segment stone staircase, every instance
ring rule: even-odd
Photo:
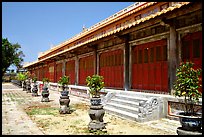
[[[102,101],[105,111],[108,113],[116,115],[120,117],[132,120],[139,122],[144,122],[158,119],[162,117],[163,117],[161,111],[162,111],[163,103],[163,99],[158,96],[153,96],[149,94],[143,94],[135,92],[122,91],[118,91],[116,92],[108,92],[106,96],[104,97]]]

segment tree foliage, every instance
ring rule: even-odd
[[[87,76],[86,80],[87,84],[87,85],[89,88],[89,90],[90,94],[94,97],[98,97],[99,95],[99,91],[104,87],[104,83],[103,80],[104,80],[103,76],[97,75],[92,75],[92,78],[91,76]]]
[[[202,97],[202,92],[199,91],[199,87],[200,89],[202,85],[200,83],[201,79],[199,77],[201,73],[202,70],[200,69],[194,69],[193,66],[194,64],[191,62],[181,62],[180,66],[178,67],[176,75],[177,77],[176,83],[174,84],[175,92],[175,96],[182,97],[182,96],[184,97],[186,113],[194,113],[194,104],[196,104],[199,100],[200,97]],[[190,106],[190,109],[188,109],[188,106]]]
[[[18,69],[22,67],[21,63],[23,62],[23,57],[25,56],[21,50],[20,51],[21,46],[17,43],[15,44],[11,44],[8,40],[7,38],[2,38],[2,76],[3,76],[7,69],[12,65],[16,66],[17,68]]]

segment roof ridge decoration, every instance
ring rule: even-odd
[[[45,58],[42,58],[44,59],[37,61],[39,62],[43,61],[52,57],[69,51],[75,48],[79,47],[83,45],[91,42],[102,38],[108,36],[125,29],[130,28],[133,26],[134,26],[141,23],[142,22],[146,21],[152,18],[156,18],[155,17],[165,13],[169,11],[171,11],[175,9],[180,8],[180,7],[188,4],[192,2],[181,2],[176,4],[175,4],[171,6],[166,9],[163,9],[162,11],[151,14],[145,17],[138,20],[134,21],[133,22],[126,25],[113,30],[112,31],[97,37],[91,39],[84,42],[71,47],[69,47],[69,48],[54,54]],[[29,64],[23,67],[26,67],[36,63],[36,62]]]

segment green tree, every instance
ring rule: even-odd
[[[13,65],[17,67],[17,69],[21,68],[22,67],[21,63],[23,62],[23,57],[25,56],[21,50],[20,51],[21,46],[17,43],[15,44],[11,44],[8,40],[7,38],[2,38],[2,77],[6,71],[10,66],[11,65]]]

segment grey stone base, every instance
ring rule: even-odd
[[[61,105],[60,108],[59,113],[62,114],[70,114],[71,112],[69,107],[66,106],[68,105]]]
[[[102,122],[96,121],[94,120],[90,122],[88,126],[88,129],[92,131],[97,130],[101,130],[105,129],[105,124]]]
[[[42,97],[41,102],[49,102],[49,98],[43,98]]]
[[[177,134],[180,135],[202,135],[202,131],[191,131],[183,130],[182,127],[178,127],[177,130]]]

